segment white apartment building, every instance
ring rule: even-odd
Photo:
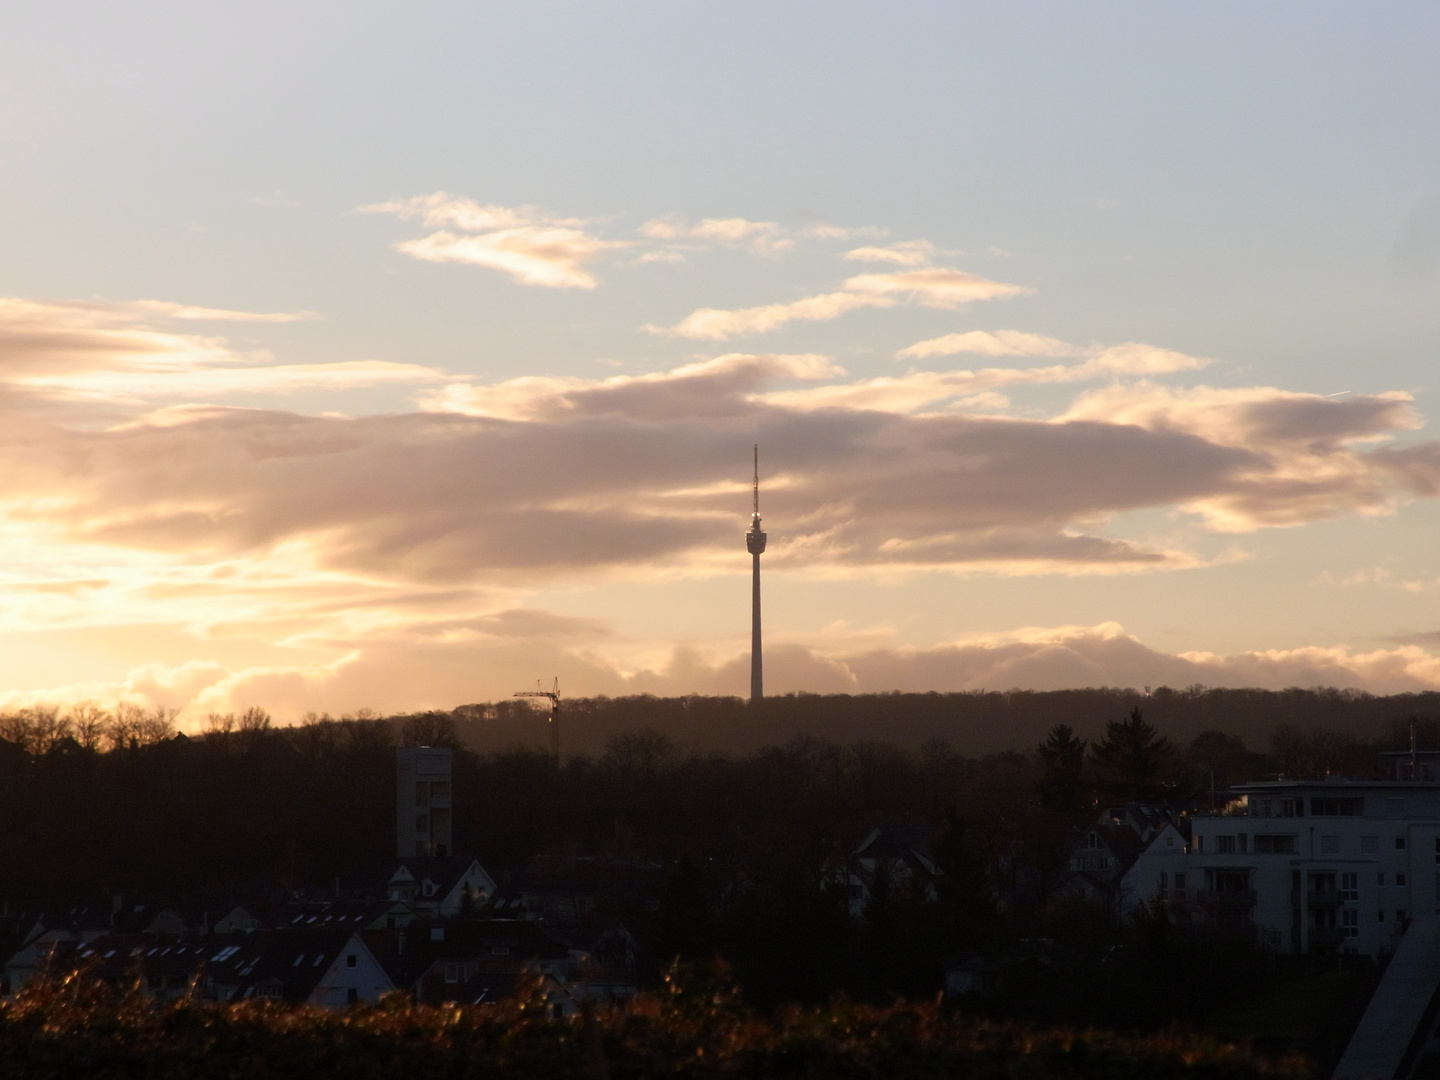
[[[1235,789],[1242,797],[1222,814],[1190,817],[1191,843],[1181,851],[1151,843],[1134,861],[1121,882],[1121,910],[1130,914],[1149,902],[1162,902],[1186,916],[1224,926],[1253,927],[1264,944],[1281,951],[1359,953],[1378,957],[1389,955],[1414,915],[1432,916],[1440,905],[1440,780],[1330,780],[1254,782]]]

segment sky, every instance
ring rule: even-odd
[[[0,8],[0,707],[118,701],[180,710],[182,725],[254,705],[290,721],[308,712],[407,711],[498,699],[558,676],[564,695],[748,691],[750,453],[761,447],[767,693],[1129,686],[1352,686],[1379,693],[1440,688],[1440,450],[1433,430],[1440,327],[1440,8],[1428,3],[753,3],[140,2],[12,0]]]

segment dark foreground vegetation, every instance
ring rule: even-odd
[[[134,992],[120,994],[79,977],[41,985],[0,1006],[0,1056],[5,1076],[22,1080],[85,1077],[89,1080],[220,1080],[428,1077],[607,1080],[719,1077],[927,1078],[1120,1080],[1299,1078],[1312,1075],[1304,1060],[1259,1058],[1243,1047],[1177,1032],[1130,1038],[1109,1032],[1045,1029],[972,1017],[924,1003],[873,1007],[838,1001],[759,1017],[720,983],[682,988],[674,981],[620,1009],[599,1009],[569,1020],[553,1020],[538,994],[486,1008],[426,1008],[400,1000],[338,1012],[256,1004],[219,1005],[187,1000],[156,1006]]]

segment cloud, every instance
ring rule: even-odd
[[[711,217],[692,222],[679,215],[658,216],[642,223],[635,232],[641,240],[602,239],[594,219],[565,217],[536,206],[485,204],[440,190],[430,194],[363,205],[359,212],[388,214],[438,230],[426,236],[396,243],[398,251],[423,261],[484,266],[507,273],[518,283],[537,287],[594,289],[598,283],[586,267],[607,252],[654,245],[621,265],[684,262],[687,252],[722,247],[775,257],[796,248],[797,239],[842,240],[882,234],[883,229],[839,227],[822,221],[796,230],[774,222],[735,217]]]
[[[885,230],[869,227],[843,227],[822,221],[797,229],[791,229],[776,222],[751,220],[740,217],[706,218],[692,224],[680,215],[669,215],[647,220],[637,230],[640,235],[649,240],[693,248],[714,245],[748,250],[759,255],[774,256],[793,250],[796,245],[796,238],[826,241],[848,240],[883,235]]]
[[[80,432],[43,424],[0,434],[0,467],[8,478],[0,511],[36,543],[97,545],[158,558],[273,566],[285,582],[316,573],[383,588],[520,587],[553,580],[730,573],[746,501],[744,457],[758,435],[775,467],[766,499],[776,522],[770,565],[812,577],[934,570],[1007,574],[1136,572],[1195,565],[1186,552],[1103,535],[1105,519],[1139,509],[1180,507],[1219,529],[1257,528],[1371,510],[1405,496],[1390,462],[1334,434],[1349,429],[1369,438],[1407,415],[1388,399],[1378,413],[1361,397],[1326,404],[1356,417],[1348,426],[1322,413],[1308,425],[1273,408],[1325,401],[1260,390],[1147,424],[1136,422],[1144,395],[1173,404],[1173,393],[1141,383],[1125,402],[1122,423],[1094,415],[1100,397],[1083,396],[1076,415],[1047,420],[917,410],[929,399],[977,389],[977,378],[920,372],[892,381],[849,380],[822,355],[730,354],[663,372],[592,380],[537,378],[446,388],[431,395],[432,412],[349,418],[201,406],[165,409],[103,431]],[[996,369],[990,383],[1032,374]],[[1069,380],[1088,360],[1048,376]],[[1256,431],[1255,441],[1212,435]]]
[[[903,376],[890,376],[813,388],[777,391],[763,396],[766,402],[796,409],[860,408],[893,412],[914,412],[948,402],[953,406],[974,407],[984,403],[1004,408],[1008,404],[1004,398],[985,398],[980,395],[1005,387],[1081,382],[1104,377],[1150,375],[1193,370],[1204,366],[1210,361],[1146,345],[1131,343],[1081,350],[1065,345],[1069,355],[1091,353],[1082,363],[1031,368],[988,368],[979,370],[913,371]]]
[[[948,309],[962,307],[975,301],[1010,298],[1034,293],[1033,288],[991,281],[976,275],[948,268],[930,268],[926,269],[884,274],[869,274],[850,278],[844,284],[845,291],[883,296],[900,296],[925,306]]]
[[[313,313],[256,313],[207,308],[150,300],[119,302],[88,300],[38,301],[14,297],[0,297],[0,380],[22,373],[47,374],[82,371],[177,371],[221,364],[250,362],[251,358],[232,349],[222,338],[179,332],[164,325],[170,322],[211,321],[281,323],[319,318]]]
[[[582,219],[563,218],[532,206],[517,208],[479,204],[468,198],[440,192],[361,207],[361,212],[388,213],[441,229],[425,237],[396,243],[396,249],[421,261],[475,265],[503,271],[522,284],[547,288],[595,289],[597,281],[584,267],[605,252],[630,246],[626,242],[605,240],[583,227],[590,223]],[[457,235],[448,228],[460,229],[465,235]]]
[[[1069,357],[1083,354],[1083,349],[1057,339],[1014,330],[998,330],[993,332],[977,331],[950,334],[916,343],[898,351],[894,356],[901,359],[923,359],[967,353],[994,356],[1028,356]]]
[[[32,376],[15,380],[16,386],[43,391],[51,396],[138,402],[163,398],[205,399],[238,394],[280,395],[316,391],[334,391],[370,387],[439,382],[453,377],[437,369],[417,365],[371,360],[308,365],[302,364],[197,369],[167,372],[86,372],[49,376]]]
[[[693,339],[722,340],[741,335],[768,333],[794,321],[830,321],[849,311],[867,307],[891,307],[896,302],[888,297],[842,292],[809,297],[798,301],[740,309],[701,308],[693,312],[675,326],[668,328],[651,325],[644,327],[647,332]]]
[[[406,220],[418,220],[427,227],[441,228],[450,227],[469,232],[489,232],[535,225],[581,226],[589,223],[583,219],[563,217],[535,206],[506,207],[494,204],[482,205],[471,199],[440,191],[431,194],[367,205],[359,208],[360,212],[392,214]]]
[[[642,224],[637,232],[647,239],[663,241],[693,241],[747,249],[761,254],[772,255],[793,249],[796,243],[779,223],[764,221],[754,221],[739,217],[703,219],[693,224],[687,223],[682,217],[654,218]]]
[[[157,318],[187,321],[217,321],[271,323],[287,323],[318,320],[323,317],[317,312],[309,311],[270,313],[260,313],[186,305],[166,301],[138,300],[112,305],[93,305],[100,310],[110,310],[122,315],[130,314],[139,317],[152,316]]]
[[[527,376],[488,386],[453,384],[421,400],[422,405],[433,410],[504,419],[560,421],[615,414],[641,420],[672,420],[681,417],[736,417],[752,410],[746,395],[777,379],[815,381],[844,374],[828,357],[816,354],[747,354],[733,353],[666,371],[635,376],[615,376],[604,380]]]
[[[1429,442],[1400,451],[1364,448],[1420,426],[1410,395],[1398,392],[1333,398],[1256,387],[1227,389],[1207,387],[1165,388],[1143,381],[1096,390],[1081,396],[1060,420],[1130,425],[1148,431],[1187,431],[1215,446],[1242,448],[1254,457],[1258,467],[1238,473],[1228,489],[1184,503],[1184,508],[1204,517],[1213,530],[1241,532],[1258,528],[1293,526],[1350,513],[1389,514],[1408,494],[1423,490],[1440,476],[1440,461]]]
[[[702,340],[723,340],[740,335],[769,333],[795,321],[829,321],[855,309],[891,307],[903,302],[950,309],[980,300],[1005,298],[1034,292],[1026,287],[996,282],[953,269],[933,268],[899,273],[859,275],[844,282],[841,291],[813,296],[797,301],[740,309],[699,308],[672,327],[645,326],[646,332]]]
[[[578,229],[553,227],[524,226],[480,235],[460,236],[444,231],[396,245],[397,250],[423,261],[442,263],[460,263],[483,266],[503,271],[519,283],[541,287],[594,289],[598,281],[582,266],[605,251],[624,245],[602,240]]]
[[[260,314],[152,301],[109,302],[85,301],[38,302],[16,298],[0,298],[0,386],[31,399],[118,402],[140,405],[150,399],[203,398],[241,393],[275,394],[434,382],[450,377],[434,368],[375,360],[320,364],[278,365],[268,362],[268,354],[238,352],[223,338],[178,332],[165,324],[177,321],[286,322],[313,317],[310,313]]]
[[[946,254],[929,241],[920,240],[894,243],[886,246],[865,246],[851,250],[843,256],[847,261],[888,262],[904,266],[923,266],[929,264],[937,255]]]

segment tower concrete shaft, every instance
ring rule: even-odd
[[[755,448],[755,468],[753,486],[753,515],[750,529],[746,534],[747,549],[752,555],[752,647],[751,670],[751,701],[757,701],[763,697],[763,678],[760,557],[766,546],[766,534],[762,529],[758,506],[758,444]]]

